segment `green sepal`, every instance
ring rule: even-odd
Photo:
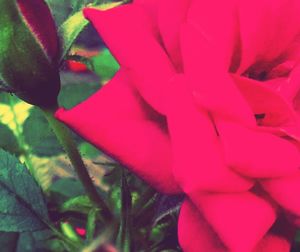
[[[31,31],[29,27],[19,11],[15,0],[0,0],[0,57],[0,78],[4,83],[12,88],[17,96],[29,103],[43,107],[47,107],[56,105],[57,97],[60,87],[60,80],[59,76],[58,65],[50,60],[35,36]]]

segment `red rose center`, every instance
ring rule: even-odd
[[[269,62],[263,61],[259,61],[254,64],[247,69],[243,74],[243,76],[248,77],[248,78],[260,81],[265,81],[273,79],[278,78],[288,77],[291,71],[295,64],[294,62],[288,61],[284,61],[274,60],[276,61]]]

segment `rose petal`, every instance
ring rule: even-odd
[[[253,184],[253,182],[235,173],[226,166],[221,147],[214,125],[205,110],[197,110],[188,92],[184,86],[184,78],[177,77],[173,81],[173,85],[172,93],[169,104],[170,104],[167,115],[168,126],[171,137],[173,156],[174,175],[179,182],[184,191],[188,194],[199,190],[218,191],[226,191],[235,192],[248,190]]]
[[[191,200],[185,200],[181,208],[178,223],[178,236],[181,247],[185,252],[197,252],[201,251],[206,252],[224,252],[228,251],[224,246],[216,234],[211,227],[204,218],[200,211],[189,201]]]
[[[135,0],[132,2],[136,5],[139,5],[143,7],[151,17],[153,23],[157,23],[157,19],[158,5],[160,1],[158,0]]]
[[[235,81],[241,92],[251,107],[254,114],[263,114],[262,126],[272,127],[280,129],[286,132],[290,136],[299,140],[300,138],[300,123],[299,116],[295,112],[291,104],[275,90],[281,86],[279,85],[285,86],[287,83],[287,81],[281,79],[276,81],[277,80],[271,80],[265,83],[239,76],[233,75]],[[280,82],[278,85],[278,81]]]
[[[289,101],[293,101],[294,97],[295,98],[299,91],[300,87],[300,64],[298,63],[299,64],[295,65],[290,74],[289,77],[286,82],[282,83],[281,87],[280,88],[279,93],[283,96]]]
[[[185,20],[187,11],[191,0],[166,0],[164,1],[160,1],[158,12],[158,17],[159,29],[166,49],[173,63],[178,71],[182,71],[182,65],[180,43],[180,31],[181,23]]]
[[[190,197],[193,202],[203,213],[203,215],[207,221],[218,235],[224,244],[228,247],[231,252],[252,251],[274,223],[276,218],[276,214],[274,209],[269,203],[249,192],[242,193],[236,193],[204,194],[206,195],[196,194],[190,195]]]
[[[290,225],[286,220],[286,219],[280,216],[272,227],[268,233],[259,243],[256,248],[253,252],[272,252],[276,251],[285,252],[290,252],[291,246],[295,233],[295,228]]]
[[[285,252],[290,252],[291,247],[291,243],[282,237],[270,234],[271,235],[267,235],[262,239],[253,252],[272,252],[276,251]]]
[[[229,69],[235,49],[238,43],[238,16],[235,9],[236,5],[235,1],[231,0],[227,1],[207,1],[191,0],[191,2],[187,17],[187,22],[195,27],[207,45],[203,46],[203,42],[196,47],[193,46],[192,50],[196,50],[198,53],[203,53],[209,45],[209,52],[203,54],[198,60],[200,63],[200,67],[204,62],[214,69],[215,69],[217,65],[227,70]],[[213,53],[208,57],[208,53]],[[198,42],[194,41],[193,44]]]
[[[158,189],[170,193],[178,192],[178,188],[173,178],[171,164],[171,150],[170,143],[167,131],[165,127],[164,119],[149,108],[135,90],[131,87],[124,71],[120,70],[116,76],[98,92],[82,103],[68,111],[61,109],[56,112],[56,117],[60,120],[68,125],[78,133],[93,144],[107,153],[131,169],[135,173]]]
[[[261,183],[263,187],[270,195],[274,200],[286,210],[300,217],[300,203],[298,197],[300,193],[300,172],[298,172],[298,174],[293,176],[285,177],[274,179],[270,179],[262,181],[261,182]]]
[[[216,46],[207,38],[190,24],[182,25],[182,34],[181,32],[183,58],[185,71],[190,89],[196,94],[195,99],[199,106],[203,106],[215,115],[224,117],[228,117],[232,120],[238,121],[243,124],[248,125],[255,125],[256,123],[252,112],[249,106],[243,97],[228,73],[227,74],[228,69],[224,65],[222,58],[220,59]]]
[[[272,134],[246,128],[237,124],[223,121],[216,121],[217,126],[226,156],[226,160],[231,167],[242,175],[257,178],[264,178],[285,176],[297,173],[299,171],[300,161],[300,153],[297,147],[293,143]]]
[[[168,83],[168,80],[173,77],[174,71],[172,65],[163,49],[155,37],[151,27],[151,23],[144,11],[136,5],[125,5],[105,11],[88,8],[83,11],[85,15],[93,24],[121,65],[130,70],[136,86],[146,101],[157,110],[163,112],[162,104],[162,100],[159,94],[164,87],[164,83]]]
[[[284,53],[300,31],[299,18],[300,5],[299,1],[291,0],[263,0],[261,1],[239,1],[239,11],[240,29],[242,49],[242,61],[238,73],[242,73],[255,62],[261,61],[268,62],[273,61],[278,57]]]

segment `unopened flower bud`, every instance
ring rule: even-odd
[[[44,0],[0,0],[0,76],[1,82],[13,90],[17,96],[29,103],[44,107],[55,106],[60,87],[60,83],[58,67],[59,49],[59,40],[54,20],[48,7]]]

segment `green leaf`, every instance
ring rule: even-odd
[[[69,250],[66,250],[66,248],[65,244],[62,240],[58,239],[52,239],[47,241],[46,242],[46,243],[48,250],[45,250],[45,252],[51,251],[60,252],[65,252]],[[44,250],[40,251],[36,251],[39,252],[44,252]],[[71,249],[70,251],[72,251]]]
[[[60,178],[51,185],[47,191],[50,195],[49,199],[50,199],[52,203],[61,204],[62,204],[67,200],[71,198],[85,194],[85,191],[82,185],[78,180],[71,178]]]
[[[23,126],[23,130],[25,142],[31,147],[32,153],[38,156],[52,156],[57,155],[63,152],[63,150],[52,130],[49,125],[47,120],[38,108],[32,108],[30,115],[26,120]]]
[[[16,251],[17,243],[19,236],[19,234],[15,232],[0,232],[0,243],[1,251],[4,252],[14,252]]]
[[[82,242],[82,240],[78,234],[76,232],[72,226],[72,225],[66,222],[65,223],[61,223],[61,229],[64,235],[74,242],[80,242],[78,243]]]
[[[58,98],[61,105],[62,106],[68,109],[71,108],[87,98],[98,90],[100,86],[98,83],[81,83],[71,84],[71,83],[64,86],[63,87]]]
[[[0,227],[0,231],[11,232],[17,232],[32,231],[45,228],[45,225],[43,221],[48,219],[47,207],[46,207],[41,190],[33,178],[29,173],[28,169],[18,161],[18,159],[7,152],[0,150]]]
[[[0,103],[11,105],[11,104],[13,105],[21,101],[20,100],[20,99],[14,95],[9,93],[1,92],[0,93]]]
[[[119,69],[119,65],[108,49],[105,48],[96,56],[92,58],[91,59],[92,70],[98,75],[100,76],[102,80],[110,80],[115,74],[118,70]]]
[[[44,242],[53,237],[53,233],[49,230],[45,230],[32,232],[24,232],[20,233],[12,232],[0,232],[0,244],[1,252],[34,252],[49,251],[44,249],[48,248],[47,247],[47,243]]]
[[[1,148],[9,152],[19,155],[21,151],[18,143],[17,139],[12,131],[8,126],[1,123],[0,124],[0,140],[1,138],[0,144],[0,148]]]
[[[87,214],[93,207],[93,205],[88,197],[89,196],[83,195],[72,198],[68,200],[69,201],[64,202],[60,209],[62,212],[71,211],[83,213]]]
[[[31,232],[26,232],[20,233],[18,241],[17,248],[16,252],[35,252],[46,251],[47,244],[46,243],[47,240],[53,237],[53,233],[48,229],[46,230]]]
[[[86,158],[93,159],[99,156],[101,153],[97,148],[92,145],[88,143],[84,142],[85,143],[80,144],[79,149],[80,152],[83,157]]]
[[[96,228],[96,224],[97,214],[99,213],[99,209],[93,208],[93,210],[92,208],[88,214],[87,218],[86,231],[86,237],[87,241],[92,241],[93,238],[95,233]]]
[[[59,32],[62,42],[61,61],[63,60],[68,53],[70,49],[82,31],[85,29],[89,22],[85,19],[83,15],[81,10],[77,12],[76,12],[69,17],[59,28]],[[103,10],[111,8],[119,5],[123,3],[122,2],[110,3],[105,3],[101,1],[101,4],[98,5],[99,1],[93,1],[93,3],[91,6],[102,9]],[[80,8],[83,4],[78,4],[74,7],[76,8]]]
[[[70,10],[71,0],[63,0],[65,1],[59,0],[45,0],[49,6],[54,17],[55,21],[58,26],[62,24],[67,18],[72,10]]]
[[[66,244],[64,240],[57,239],[53,232],[49,229],[44,229],[46,230],[42,230],[31,232],[13,233],[0,233],[0,240],[1,252],[48,252],[52,251],[59,252],[74,251],[75,243],[72,248]],[[4,234],[3,237],[10,241],[10,243],[3,241],[2,243],[2,234]],[[14,237],[15,235],[15,239],[11,239]]]
[[[76,12],[80,10],[85,6],[88,4],[90,4],[96,1],[94,0],[71,0],[71,5],[73,12]]]
[[[79,35],[89,23],[84,17],[82,13],[82,11],[79,11],[69,17],[59,28],[59,32],[62,42],[61,60],[62,61],[63,59],[67,54],[73,44]]]

